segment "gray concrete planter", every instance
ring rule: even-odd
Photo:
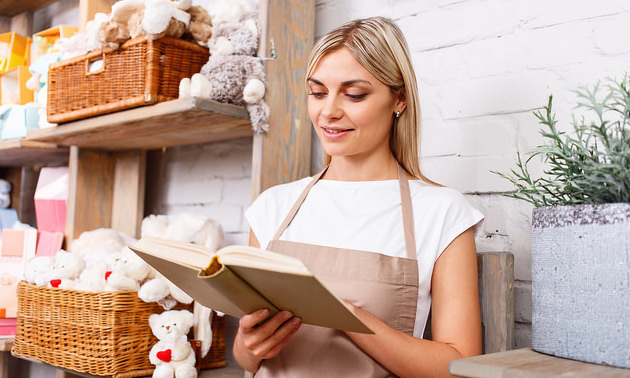
[[[539,352],[581,361],[626,368],[630,368],[630,202],[617,204],[560,206],[534,208],[532,224],[532,348]]]

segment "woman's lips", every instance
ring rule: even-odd
[[[350,129],[330,128],[325,127],[321,127],[321,128],[323,132],[324,136],[330,139],[335,139],[340,138],[346,135],[352,131],[354,130]]]

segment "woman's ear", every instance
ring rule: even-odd
[[[406,109],[407,103],[406,93],[407,92],[403,91],[401,93],[397,95],[397,101],[395,107],[395,112],[398,111],[401,113]]]

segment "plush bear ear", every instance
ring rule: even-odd
[[[160,318],[160,315],[158,314],[151,314],[149,317],[149,324],[151,329],[154,330],[158,323]]]
[[[184,324],[186,329],[190,329],[193,326],[194,322],[194,317],[193,313],[187,310],[180,310],[180,311],[182,315],[183,324]]]
[[[245,21],[244,25],[247,30],[256,38],[258,38],[258,33],[259,35],[258,28],[258,27],[255,20],[251,19],[249,19]]]

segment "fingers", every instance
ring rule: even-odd
[[[301,324],[301,320],[295,317],[289,312],[283,311],[276,314],[259,326],[255,326],[265,320],[269,313],[267,310],[261,310],[243,317],[239,323],[239,333],[241,333],[243,345],[257,358],[271,358],[278,354],[290,339],[293,334],[298,330]]]
[[[269,310],[263,309],[250,314],[246,315],[241,318],[239,322],[239,325],[243,330],[248,331],[253,330],[256,326],[264,321],[269,315]]]

